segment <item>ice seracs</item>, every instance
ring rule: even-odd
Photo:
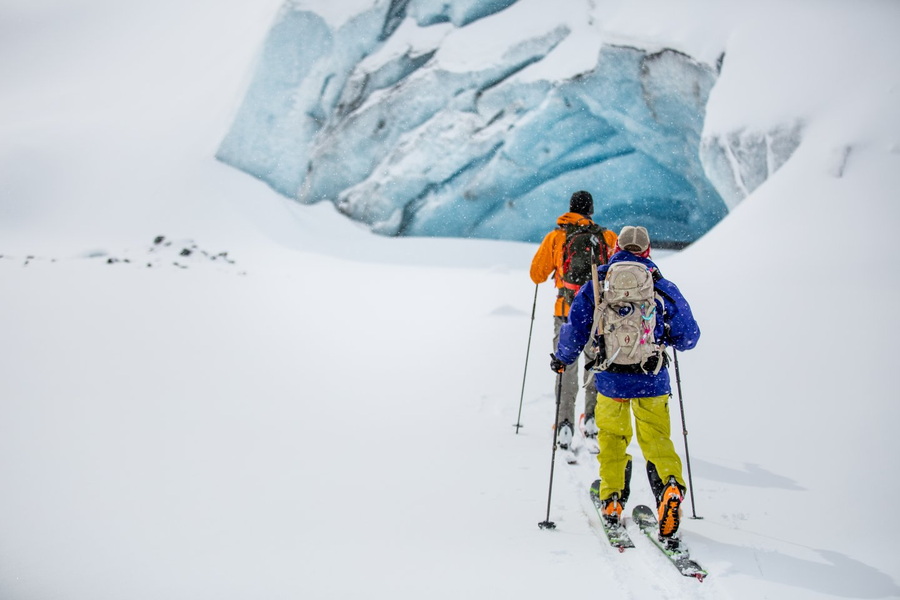
[[[653,232],[656,247],[679,247],[694,241],[721,220],[734,205],[784,162],[796,146],[798,129],[767,133],[758,139],[745,131],[734,136],[702,138],[706,104],[717,77],[716,69],[681,52],[607,44],[583,48],[595,56],[593,68],[573,73],[541,67],[542,63],[559,65],[558,53],[572,53],[570,39],[583,39],[585,31],[576,11],[549,11],[541,21],[523,19],[525,0],[443,2],[381,1],[336,25],[294,2],[286,2],[269,34],[244,100],[217,154],[218,158],[263,180],[279,192],[304,203],[333,201],[343,213],[385,235],[463,237],[539,241],[556,217],[558,203],[576,189],[590,189],[597,200],[597,218],[613,230],[638,220]]]

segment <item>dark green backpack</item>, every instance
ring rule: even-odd
[[[591,277],[591,269],[592,259],[597,261],[597,264],[607,264],[610,252],[604,237],[605,229],[596,224],[592,223],[586,226],[568,225],[563,227],[566,234],[560,270],[560,278],[563,283],[559,293],[570,306],[577,292]]]

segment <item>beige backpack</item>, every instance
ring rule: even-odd
[[[664,363],[664,345],[657,341],[654,333],[657,322],[657,299],[664,308],[664,299],[655,291],[653,275],[648,267],[638,262],[625,261],[614,263],[608,269],[600,294],[595,268],[593,275],[595,308],[593,329],[591,339],[595,340],[598,332],[605,347],[605,359],[594,364],[594,369],[602,371],[633,373],[659,373]]]

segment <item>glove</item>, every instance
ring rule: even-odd
[[[567,369],[567,365],[556,357],[555,354],[551,353],[551,362],[550,364],[551,370],[557,373],[562,373]]]

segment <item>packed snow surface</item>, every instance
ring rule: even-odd
[[[710,575],[703,584],[681,576],[631,527],[637,547],[620,555],[605,543],[586,493],[597,467],[584,452],[576,466],[557,461],[549,512],[555,531],[536,527],[547,515],[555,381],[547,366],[554,294],[546,283],[535,290],[527,271],[537,245],[526,242],[379,236],[335,211],[331,203],[303,206],[214,158],[253,82],[247,79],[283,10],[280,0],[125,3],[102,0],[5,0],[0,6],[0,469],[0,599],[437,598],[548,598],[560,594],[618,599],[876,599],[900,597],[900,522],[896,517],[899,407],[893,378],[900,272],[896,269],[900,151],[898,3],[891,2],[559,2],[559,13],[589,11],[608,42],[653,53],[669,47],[708,65],[728,56],[710,92],[701,139],[719,140],[723,155],[769,156],[751,134],[802,123],[799,145],[787,160],[696,243],[681,253],[653,252],[663,272],[688,297],[703,333],[697,349],[679,355],[694,486],[685,506],[684,540]],[[371,2],[295,3],[320,15],[329,30],[350,26]],[[633,503],[652,503],[636,445]],[[463,32],[495,17],[458,26],[462,13],[430,26]],[[671,403],[675,448],[684,447],[677,397]],[[453,73],[475,72],[475,50]],[[533,308],[535,315],[523,395],[522,383]]]

